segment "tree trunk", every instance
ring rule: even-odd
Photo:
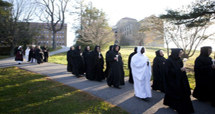
[[[169,47],[168,43],[166,43],[167,49],[166,47],[167,51],[167,57],[169,57]]]
[[[53,31],[53,40],[52,49],[56,49],[56,32]]]
[[[10,57],[13,57],[14,55],[14,51],[15,47],[12,45],[10,48]]]

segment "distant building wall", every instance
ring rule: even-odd
[[[49,27],[47,25],[47,23],[30,23],[31,28],[37,28],[39,31],[39,35],[35,36],[35,40],[36,39],[33,43],[32,41],[32,44],[39,45],[46,45],[50,47],[53,45],[53,36],[52,34],[53,32],[45,28]],[[57,32],[56,35],[56,46],[66,46],[67,44],[67,24],[64,24],[63,28],[62,30]],[[60,23],[59,25],[58,23],[57,28],[60,27]]]
[[[130,45],[135,46],[140,45],[153,46],[160,47],[164,47],[163,37],[164,36],[160,34],[158,35],[155,33],[158,31],[148,31],[148,33],[146,34],[140,33],[139,31],[143,24],[149,24],[147,20],[150,18],[146,18],[142,20],[139,22],[135,19],[130,18],[126,17],[127,18],[122,18],[122,19],[118,21],[115,27],[117,31],[117,36],[116,40],[118,40],[120,45]],[[150,34],[153,34],[153,38],[152,41],[145,43],[143,42],[146,41],[150,38],[151,38]],[[164,25],[159,25],[162,26]],[[151,26],[153,26],[152,24]]]

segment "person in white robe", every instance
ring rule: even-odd
[[[28,46],[27,49],[25,51],[25,57],[27,62],[29,62],[29,56],[30,48]]]
[[[151,76],[151,65],[148,58],[144,53],[145,53],[145,48],[142,46],[138,46],[137,49],[137,53],[132,57],[131,62],[131,66],[132,72],[134,83],[134,88],[135,96],[142,99],[147,101],[148,100],[152,97],[151,90],[151,86],[150,82]]]

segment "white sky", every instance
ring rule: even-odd
[[[108,20],[109,18],[109,22],[110,26],[114,26],[119,20],[125,17],[128,17],[133,18],[138,20],[138,21],[154,14],[154,15],[158,16],[160,14],[166,13],[165,10],[168,9],[175,9],[179,8],[183,5],[185,5],[192,4],[190,3],[196,0],[86,0],[85,3],[86,4],[90,1],[94,4],[92,5],[98,9],[103,10],[107,15]],[[68,24],[68,36],[67,34],[68,41],[67,45],[70,46],[73,44],[73,40],[75,36],[74,33],[74,31],[71,31],[71,24]]]

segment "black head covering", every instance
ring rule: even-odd
[[[143,48],[143,52],[144,54],[146,50],[145,47],[141,47]],[[141,50],[142,50],[142,49],[141,48]]]
[[[162,57],[160,54],[161,49],[160,49],[155,52],[155,53],[157,57]]]
[[[120,51],[120,46],[115,44],[113,47],[113,51],[118,52],[119,51]],[[116,51],[116,47],[119,46],[119,50],[118,51]]]
[[[137,53],[137,47],[135,47],[134,50],[135,53]]]
[[[209,56],[208,51],[208,49],[212,49],[212,47],[208,46],[203,46],[205,47],[201,47],[201,49],[200,56],[204,56],[208,57]]]
[[[75,49],[75,50],[80,51],[79,46],[81,45],[77,45]]]
[[[96,45],[94,49],[94,51],[98,52],[97,49],[98,46],[100,49],[100,46]]]
[[[112,51],[113,45],[112,44],[109,48],[109,51]]]
[[[172,50],[170,57],[171,57],[176,60],[180,59],[179,54],[181,50],[184,50],[180,48],[175,48],[170,50]]]
[[[90,51],[86,49],[88,48],[86,47],[88,47],[87,45],[84,50],[85,51]]]

